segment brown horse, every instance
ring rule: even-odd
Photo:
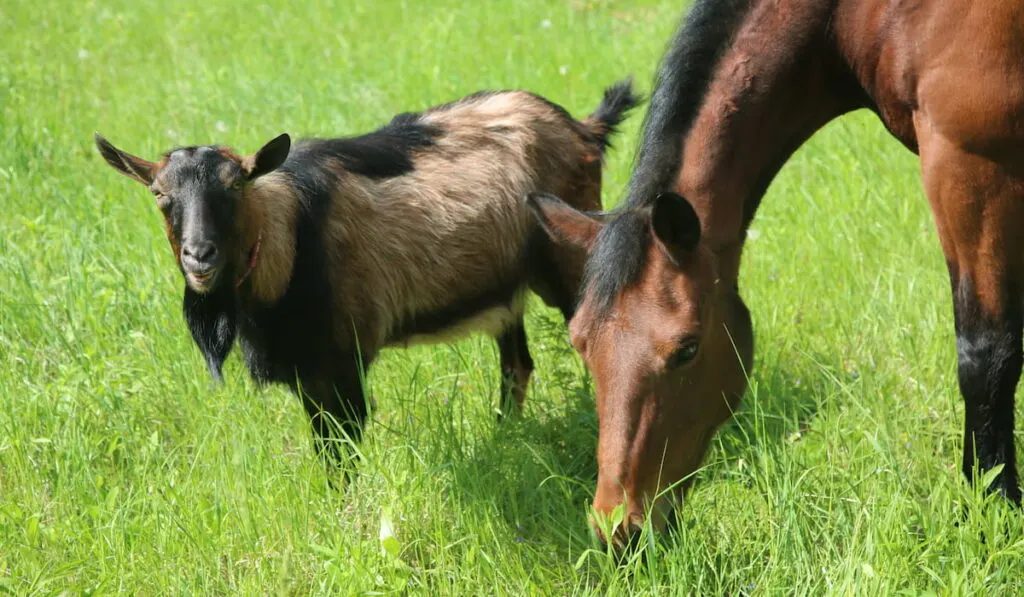
[[[789,156],[818,129],[837,116],[862,107],[874,111],[894,137],[920,156],[924,187],[931,205],[951,279],[961,392],[966,404],[963,471],[971,479],[976,471],[1005,465],[989,488],[1020,504],[1014,447],[1014,392],[1021,372],[1024,283],[1024,15],[1022,2],[976,3],[965,0],[894,2],[878,0],[697,0],[662,61],[648,113],[638,159],[623,207],[601,222],[550,199],[532,202],[548,233],[579,243],[590,250],[581,305],[571,323],[572,339],[595,377],[600,423],[595,510],[605,512],[624,502],[628,514],[620,533],[626,537],[650,507],[657,529],[701,461],[713,432],[728,418],[743,391],[753,343],[749,315],[739,295],[737,279],[746,232],[767,187]]]

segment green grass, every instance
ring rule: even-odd
[[[644,556],[619,566],[591,547],[585,519],[596,476],[596,421],[588,377],[555,313],[536,304],[527,323],[538,368],[523,418],[498,427],[493,417],[498,385],[496,349],[488,338],[384,354],[367,380],[379,406],[364,443],[358,478],[344,491],[332,491],[312,450],[305,414],[285,389],[257,390],[236,355],[229,360],[224,388],[213,388],[180,316],[180,281],[150,195],[103,164],[91,144],[96,129],[127,150],[147,157],[178,144],[222,142],[249,153],[275,134],[355,134],[380,125],[396,112],[423,108],[483,88],[526,88],[546,95],[581,117],[595,105],[604,86],[632,71],[643,91],[682,8],[672,1],[407,1],[158,3],[147,0],[0,3],[0,511],[0,590],[16,594],[349,594],[353,593],[508,594],[1020,594],[1024,589],[1024,526],[1021,516],[974,493],[959,476],[963,407],[957,389],[948,281],[913,156],[896,144],[869,114],[855,114],[829,126],[797,154],[774,183],[753,226],[741,277],[758,337],[757,363],[743,408],[717,438],[675,535],[645,545]],[[621,196],[641,121],[631,118],[608,165],[605,203],[612,206]],[[393,529],[393,541],[380,542],[383,520]]]

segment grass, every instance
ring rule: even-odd
[[[180,282],[150,195],[104,166],[91,144],[96,129],[130,152],[149,157],[177,144],[223,142],[248,153],[282,130],[297,134],[354,134],[380,125],[396,112],[419,109],[483,88],[528,88],[584,115],[597,103],[602,87],[632,71],[644,91],[681,10],[678,2],[507,0],[490,2],[354,0],[307,3],[92,1],[0,4],[0,525],[0,590],[15,594],[611,594],[1020,594],[1024,588],[1024,523],[1021,516],[971,490],[959,475],[963,410],[957,387],[948,281],[913,157],[888,136],[873,116],[857,113],[830,125],[796,154],[773,185],[754,224],[741,277],[758,337],[757,363],[742,410],[717,438],[675,535],[647,544],[640,558],[618,566],[591,546],[585,518],[596,475],[596,423],[589,380],[554,312],[535,304],[527,324],[538,369],[523,419],[498,427],[493,415],[498,385],[496,349],[488,338],[385,354],[370,372],[368,383],[378,405],[356,481],[343,491],[331,490],[311,449],[306,419],[298,402],[283,389],[256,390],[233,355],[222,388],[213,388],[179,314]],[[621,196],[641,121],[630,119],[608,165],[605,202],[612,206]]]

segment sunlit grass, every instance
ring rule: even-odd
[[[1019,595],[1024,577],[1024,525],[1020,515],[975,493],[960,478],[962,403],[957,391],[948,281],[913,157],[890,138],[872,116],[860,112],[829,126],[794,157],[765,197],[746,251],[741,287],[754,315],[758,359],[743,408],[719,436],[681,515],[679,533],[644,544],[641,556],[619,566],[593,547],[585,519],[596,476],[596,424],[590,383],[557,315],[536,302],[527,322],[537,370],[522,420],[496,424],[497,350],[486,337],[440,347],[387,352],[367,379],[378,406],[355,481],[342,491],[332,490],[311,448],[307,422],[299,403],[283,389],[257,390],[233,355],[223,388],[213,388],[180,316],[180,282],[150,195],[104,166],[91,144],[96,129],[124,149],[147,157],[179,144],[221,142],[248,153],[276,134],[354,135],[384,123],[396,112],[420,109],[484,88],[525,88],[544,94],[581,117],[596,105],[604,86],[632,72],[644,91],[682,7],[667,1],[396,2],[392,1],[163,3],[158,2],[0,3],[0,471],[0,589],[16,594],[322,594],[408,591],[435,594],[954,594]],[[627,177],[641,117],[630,118],[607,167],[605,203],[617,203]]]

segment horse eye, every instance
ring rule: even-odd
[[[699,342],[696,340],[688,340],[670,356],[666,363],[667,368],[672,369],[682,366],[690,362],[697,356],[699,348]]]

